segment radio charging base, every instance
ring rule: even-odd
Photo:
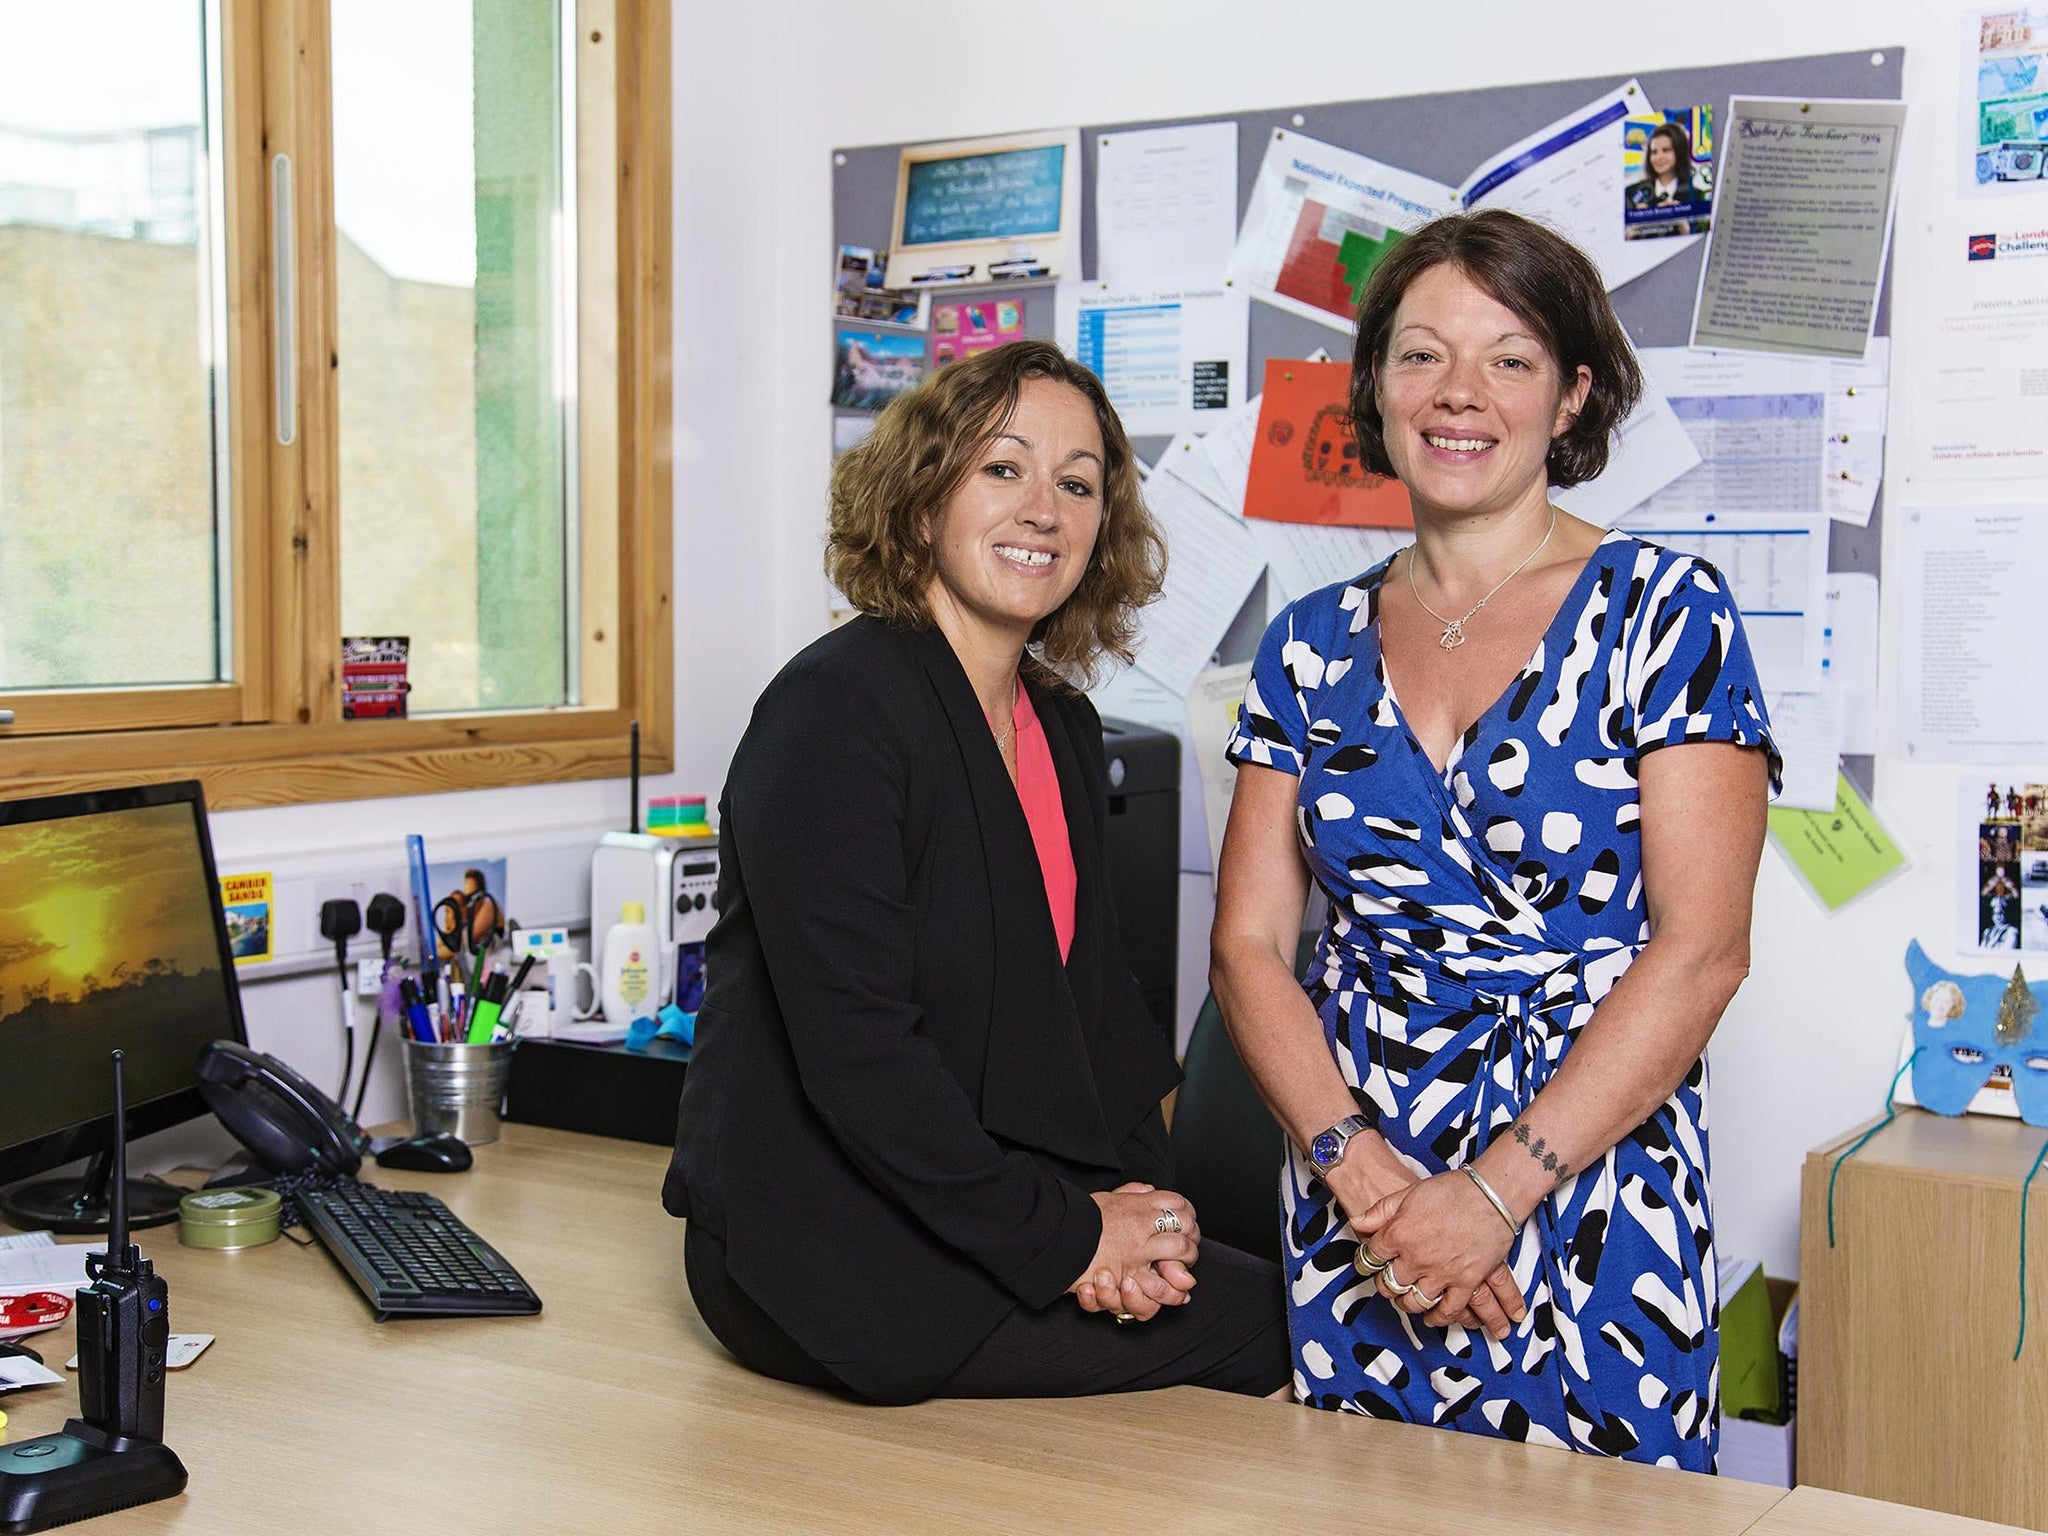
[[[107,1435],[103,1430],[74,1417],[59,1432],[0,1447],[0,1533],[34,1532],[177,1495],[187,1484],[187,1471],[177,1456],[161,1441]]]

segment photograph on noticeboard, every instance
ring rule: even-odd
[[[1713,110],[1710,105],[1627,117],[1622,128],[1625,239],[1637,239],[1706,233],[1710,230],[1713,192]]]
[[[928,323],[930,290],[910,291],[888,290],[882,285],[886,254],[866,247],[843,245],[838,250],[834,297],[835,313],[842,318],[925,329]]]
[[[1989,780],[1980,792],[1966,783],[1961,792],[1968,821],[1976,840],[1975,857],[1962,859],[1963,887],[1959,904],[1966,918],[1961,936],[1963,949],[2048,951],[2048,782]]]
[[[840,328],[837,333],[835,365],[831,404],[848,408],[877,410],[919,382],[926,372],[926,341],[924,336]]]

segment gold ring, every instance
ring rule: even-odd
[[[1132,1323],[1137,1320],[1136,1314],[1126,1311],[1121,1311],[1115,1314],[1115,1321],[1120,1325]]]

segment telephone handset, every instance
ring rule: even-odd
[[[332,1099],[280,1059],[228,1040],[216,1040],[202,1048],[197,1065],[201,1096],[226,1127],[262,1164],[279,1173],[322,1172],[353,1176],[360,1167],[367,1140],[357,1123]]]

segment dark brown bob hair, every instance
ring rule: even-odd
[[[1645,143],[1643,166],[1645,182],[1654,185],[1658,177],[1650,167],[1648,152],[1650,144],[1662,137],[1674,151],[1674,179],[1680,189],[1689,193],[1693,169],[1693,163],[1689,136],[1679,124],[1666,121],[1652,129]]]
[[[1078,587],[1062,606],[1038,626],[1033,642],[1045,680],[1090,679],[1104,654],[1127,664],[1133,659],[1137,611],[1158,596],[1163,580],[1166,548],[1141,497],[1134,453],[1099,378],[1047,340],[1025,339],[991,349],[945,367],[886,406],[865,439],[838,459],[831,480],[825,567],[830,580],[856,609],[897,626],[923,629],[934,622],[925,596],[935,571],[933,531],[944,506],[977,465],[990,440],[1009,423],[1025,381],[1045,378],[1071,387],[1085,398],[1094,412],[1104,447],[1103,517],[1092,557]]]
[[[1442,265],[1453,266],[1532,329],[1568,381],[1583,364],[1592,376],[1585,404],[1562,434],[1552,440],[1546,463],[1549,485],[1568,488],[1596,478],[1606,466],[1614,433],[1642,395],[1642,376],[1632,347],[1609,302],[1601,276],[1591,260],[1570,241],[1541,224],[1503,209],[1438,217],[1401,240],[1372,273],[1361,300],[1349,408],[1364,470],[1392,477],[1375,385],[1387,357],[1397,309],[1408,287],[1425,272]]]

